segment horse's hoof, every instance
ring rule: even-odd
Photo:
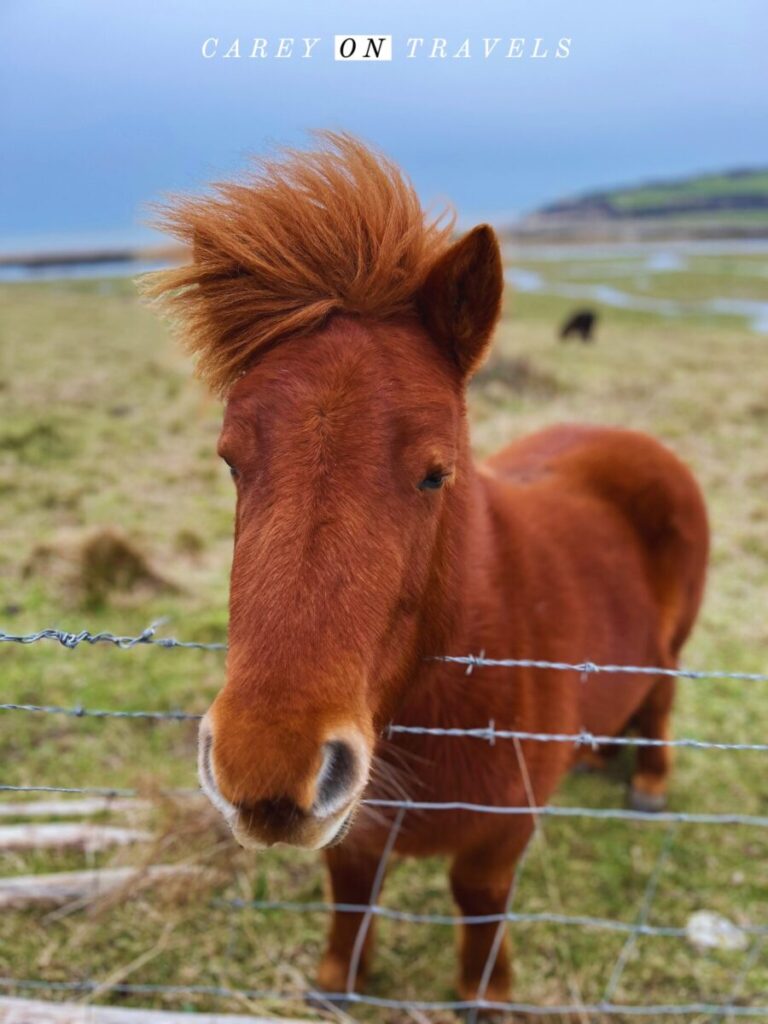
[[[517,1020],[507,1010],[480,1005],[463,1009],[460,1013],[465,1024],[501,1024]],[[497,984],[491,981],[485,989],[482,995],[483,1002],[503,1005],[510,1002],[511,996],[508,983],[504,982]],[[473,1002],[479,998],[478,990],[473,986],[460,985],[458,991],[459,998],[463,1001]]]
[[[629,806],[633,810],[645,813],[658,813],[664,811],[667,805],[667,798],[665,793],[651,793],[645,792],[631,785],[629,791]]]
[[[305,1003],[317,1009],[343,1009],[351,1004],[351,1000],[344,998],[348,989],[349,977],[349,961],[332,953],[326,953],[319,964],[314,986],[311,990],[305,993]],[[359,969],[354,991],[359,992],[364,982],[364,973]]]

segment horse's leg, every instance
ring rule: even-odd
[[[325,951],[319,967],[317,979],[319,987],[325,991],[340,993],[347,990],[350,967],[358,934],[361,928],[366,929],[353,986],[357,991],[364,981],[369,961],[373,935],[374,919],[370,918],[366,923],[364,913],[334,911]],[[379,862],[379,857],[343,844],[325,851],[325,858],[329,873],[333,904],[351,904],[365,906],[369,904]]]
[[[630,803],[633,809],[650,812],[662,811],[666,805],[668,778],[672,763],[672,749],[664,746],[637,747],[637,757],[630,790]],[[675,687],[675,677],[661,677],[655,684],[633,718],[632,726],[642,738],[668,741],[671,737],[670,716],[674,699]]]
[[[462,916],[501,915],[506,913],[517,863],[533,831],[533,823],[520,819],[512,837],[505,836],[503,841],[469,849],[458,854],[453,863],[450,874],[452,892]],[[461,925],[460,958],[458,990],[461,999],[472,1000],[479,998],[496,1002],[510,1001],[512,974],[510,966],[506,922],[495,922]],[[487,985],[482,985],[491,959],[492,965],[487,976]]]

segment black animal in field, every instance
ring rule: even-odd
[[[598,317],[597,313],[590,309],[580,309],[573,312],[563,323],[560,328],[559,337],[561,341],[566,341],[573,337],[579,338],[582,342],[587,343],[594,340],[594,333]]]

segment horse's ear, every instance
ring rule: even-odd
[[[492,228],[486,224],[475,228],[447,250],[430,270],[419,296],[419,307],[426,328],[439,343],[447,347],[464,375],[469,376],[477,369],[487,351],[492,332],[500,313],[503,288],[503,269],[498,241]]]

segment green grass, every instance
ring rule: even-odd
[[[768,303],[768,262],[765,258],[753,259],[742,256],[692,256],[677,270],[660,272],[648,267],[647,257],[634,255],[569,262],[526,261],[525,266],[557,284],[607,284],[631,295],[649,296],[687,303],[700,303],[713,298],[742,299]]]
[[[587,193],[563,204],[571,210],[588,210],[596,204],[606,204],[616,215],[641,215],[652,210],[658,211],[658,215],[675,217],[688,213],[711,214],[719,218],[731,212],[738,214],[739,210],[719,209],[717,204],[734,199],[742,202],[746,199],[754,200],[752,207],[744,211],[764,219],[767,212],[762,204],[768,191],[768,169],[757,169],[740,172],[705,174]]]
[[[756,171],[737,176],[722,174],[703,175],[671,183],[662,183],[634,188],[616,190],[605,195],[618,209],[628,212],[640,211],[644,208],[668,205],[673,206],[682,201],[714,199],[715,200],[733,196],[764,196],[768,190],[768,171]]]
[[[18,633],[49,625],[134,632],[163,615],[170,619],[163,631],[189,639],[224,639],[233,500],[231,482],[213,454],[221,410],[190,378],[188,366],[127,281],[8,285],[0,288],[0,626]],[[714,545],[708,599],[685,660],[693,666],[761,672],[768,668],[767,343],[735,318],[663,320],[651,314],[605,309],[595,346],[558,345],[555,326],[574,301],[532,294],[509,297],[495,353],[472,388],[471,407],[477,451],[484,454],[522,432],[561,420],[599,421],[649,430],[671,444],[694,467],[709,500]],[[124,1004],[305,1013],[299,994],[310,981],[323,941],[324,916],[233,910],[214,904],[219,897],[322,900],[324,879],[317,856],[286,849],[251,855],[235,848],[212,814],[158,802],[152,816],[159,838],[157,848],[97,856],[97,864],[189,859],[216,867],[217,881],[179,889],[143,892],[72,913],[4,912],[0,917],[0,976],[56,980],[91,978],[176,985],[205,984],[295,992],[291,1005],[189,997],[102,996]],[[6,712],[0,720],[0,784],[133,786],[150,795],[166,787],[194,785],[195,730],[191,724],[87,720]],[[3,701],[204,710],[222,680],[221,654],[143,649],[128,651],[41,645],[1,649]],[[514,908],[634,920],[666,830],[663,825],[550,819],[529,851]],[[768,836],[763,829],[681,825],[677,831],[649,921],[681,926],[696,909],[718,910],[736,921],[768,926]],[[540,925],[513,925],[518,999],[539,1003],[599,1000],[624,937],[611,932]],[[36,572],[35,550],[101,525],[118,526],[179,590],[115,595],[103,606],[82,607],[82,594],[65,571]],[[743,953],[699,953],[679,938],[641,938],[615,997],[637,1003],[713,1000],[730,993],[743,962]],[[454,945],[447,927],[383,922],[371,988],[376,995],[426,999],[453,998]],[[670,805],[677,810],[768,814],[768,775],[762,754],[680,751],[673,780]],[[768,684],[682,681],[675,719],[677,735],[762,742],[768,733]],[[763,297],[765,259],[696,257],[683,275],[651,275],[646,294]],[[443,862],[430,860],[397,863],[383,893],[385,905],[421,912],[451,913]],[[568,805],[622,806],[628,763],[621,758],[608,777],[571,777],[557,798]],[[41,854],[0,857],[2,875],[83,867],[84,856]],[[543,263],[531,256],[526,265],[558,278],[600,280],[606,264]],[[743,984],[744,1002],[768,1004],[768,965],[763,957]],[[356,1017],[399,1022],[403,1014],[359,1009]]]

